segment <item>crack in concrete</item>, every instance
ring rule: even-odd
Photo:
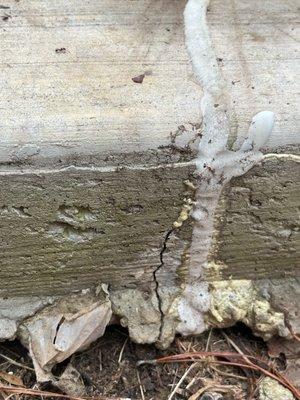
[[[172,228],[166,233],[163,244],[162,249],[160,253],[160,264],[153,272],[153,276],[155,284],[155,288],[154,289],[156,296],[158,304],[158,308],[160,313],[160,323],[158,341],[160,341],[162,337],[162,333],[164,321],[164,313],[162,307],[162,301],[161,297],[159,293],[159,282],[157,274],[158,274],[161,269],[164,265],[163,256],[165,251],[167,247],[167,243],[170,237],[174,230],[174,228]]]
[[[55,335],[53,341],[53,345],[57,344],[56,343],[58,333],[61,326],[65,320],[65,318],[66,317],[62,316],[56,328]]]

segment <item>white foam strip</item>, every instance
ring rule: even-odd
[[[210,0],[188,0],[184,14],[186,43],[195,73],[204,91],[201,107],[203,115],[203,135],[199,145],[199,151],[196,163],[197,168],[196,177],[198,182],[197,186],[195,206],[192,215],[194,219],[194,226],[190,254],[189,276],[178,309],[181,322],[178,327],[178,332],[182,334],[199,334],[205,329],[204,314],[208,311],[210,304],[210,298],[207,284],[204,279],[204,274],[211,245],[213,232],[214,215],[222,190],[232,177],[242,175],[263,159],[263,154],[258,150],[268,140],[274,124],[274,114],[268,110],[257,114],[252,120],[247,137],[239,150],[234,152],[227,149],[227,144],[230,128],[227,105],[226,86],[219,70],[212,46],[206,20],[206,12]]]
[[[204,91],[201,106],[203,117],[203,124],[205,132],[201,145],[201,151],[209,154],[213,151],[210,140],[214,140],[214,149],[218,145],[219,149],[225,148],[229,133],[229,123],[227,113],[226,85],[220,72],[212,46],[209,32],[206,20],[206,11],[209,4],[209,0],[190,0],[187,4],[184,13],[186,44],[188,52],[190,56],[195,74]]]
[[[115,172],[120,171],[120,166],[111,166],[103,167],[89,166],[87,167],[71,165],[66,167],[60,168],[32,168],[32,169],[17,167],[13,169],[8,169],[2,170],[0,167],[0,176],[15,175],[52,175],[67,172],[75,173],[80,172],[93,172],[100,173]],[[122,170],[127,170],[131,171],[142,170],[142,171],[164,169],[173,168],[182,168],[187,167],[195,163],[192,159],[192,161],[173,163],[169,164],[149,165],[138,164],[132,165],[127,165],[121,166]]]

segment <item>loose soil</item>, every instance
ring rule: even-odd
[[[253,336],[249,330],[242,325],[226,330],[212,330],[197,337],[189,338],[178,337],[167,351],[158,350],[153,346],[138,345],[130,341],[126,330],[118,326],[109,327],[104,336],[94,343],[86,350],[73,356],[55,368],[53,372],[59,376],[70,362],[78,370],[85,385],[86,396],[97,399],[101,396],[105,396],[109,399],[120,398],[128,398],[134,400],[168,400],[179,381],[191,365],[186,363],[176,363],[160,365],[148,364],[137,366],[139,360],[150,360],[168,355],[188,352],[209,350],[214,351],[235,351],[228,341],[228,337],[245,354],[261,357],[269,360],[266,345],[262,340]],[[171,398],[173,400],[197,399],[202,397],[190,397],[202,388],[207,387],[207,391],[218,392],[222,394],[224,400],[257,399],[256,384],[261,377],[255,373],[233,367],[221,366],[206,361],[194,363],[192,368]],[[25,348],[21,346],[18,341],[1,343],[0,350],[0,371],[9,373],[20,378],[24,385],[29,388],[37,388],[58,392],[57,388],[49,385],[37,386],[35,379],[35,373],[27,368],[32,368],[32,364]],[[43,398],[24,395],[15,395],[12,399],[24,400]],[[283,358],[276,358],[276,367],[281,370],[285,369]],[[6,358],[19,362],[21,366],[15,365]],[[2,378],[1,383],[7,384]],[[3,398],[8,398],[4,393]]]

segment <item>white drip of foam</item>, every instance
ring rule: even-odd
[[[228,115],[228,104],[226,90],[226,84],[219,69],[213,49],[206,20],[206,12],[210,0],[188,0],[184,14],[186,43],[195,74],[203,88],[204,93],[201,104],[201,108],[203,116],[203,134],[199,147],[198,157],[196,163],[197,188],[195,206],[192,216],[195,220],[190,251],[190,259],[189,274],[183,294],[178,307],[179,316],[181,321],[178,326],[177,331],[182,334],[197,334],[205,330],[204,314],[209,310],[210,298],[207,281],[205,282],[203,273],[206,267],[212,239],[214,214],[221,193],[225,184],[229,182],[231,178],[242,175],[263,159],[263,154],[259,151],[269,138],[274,124],[274,114],[269,111],[264,111],[254,116],[251,122],[248,134],[245,140],[237,151],[232,151],[227,148],[227,144],[230,130],[230,123]]]

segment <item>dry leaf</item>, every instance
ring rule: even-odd
[[[21,378],[15,375],[7,373],[8,372],[0,371],[0,379],[4,380],[5,381],[10,384],[14,385],[15,386],[19,386],[24,387],[24,386],[23,382]]]

